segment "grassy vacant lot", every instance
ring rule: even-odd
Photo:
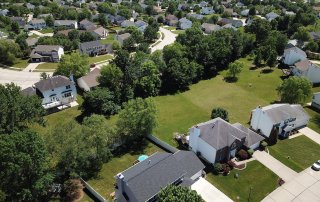
[[[102,55],[100,56],[95,57],[91,57],[87,58],[89,59],[89,64],[100,62],[106,60],[112,59],[114,57],[111,55]]]
[[[214,175],[211,173],[207,174],[207,178],[206,179],[220,190],[227,194],[232,200],[237,201],[260,201],[277,187],[278,176],[274,174],[274,173],[257,161],[253,161],[248,163],[246,169],[241,171],[233,169],[228,176],[217,175],[219,176]],[[239,176],[238,179],[234,177],[237,172]],[[251,193],[250,199],[249,200],[250,187],[252,188]]]
[[[59,63],[53,63],[49,62],[51,63],[45,63],[39,64],[36,68],[36,70],[53,70],[57,69]]]
[[[17,62],[12,66],[14,67],[23,69],[27,67],[29,63],[27,62],[30,60],[26,59],[27,60],[18,59]]]
[[[313,164],[317,160],[319,159],[320,155],[320,145],[319,145],[307,137],[305,136],[300,136],[292,139],[280,140],[275,145],[268,147],[270,154],[283,163],[289,167],[297,172],[300,172]]]
[[[173,95],[161,96],[154,98],[158,111],[158,118],[159,124],[153,134],[170,144],[175,145],[175,143],[172,137],[174,132],[178,132],[183,133],[187,132],[190,127],[198,123],[209,120],[212,108],[217,107],[222,107],[228,110],[231,123],[235,122],[239,122],[243,124],[248,124],[251,110],[255,108],[259,105],[266,105],[279,98],[276,91],[277,86],[282,82],[280,78],[281,74],[281,70],[277,69],[270,73],[265,74],[261,73],[261,69],[254,70],[250,70],[251,62],[246,59],[240,59],[246,65],[239,76],[239,80],[235,83],[228,83],[225,81],[223,75],[227,72],[224,72],[212,79],[203,81],[191,86],[189,91]]]
[[[149,142],[147,142],[145,146],[139,145],[139,148],[129,149],[130,150],[124,152],[124,154],[118,156],[114,156],[111,161],[103,165],[103,167],[99,174],[99,176],[95,179],[89,180],[88,183],[97,191],[104,197],[107,199],[110,198],[110,194],[115,191],[114,190],[114,182],[115,184],[114,176],[120,172],[124,170],[125,170],[133,165],[133,162],[137,160],[139,156],[143,154],[150,155],[156,152],[162,151],[162,150],[153,144]]]

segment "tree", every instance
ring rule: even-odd
[[[177,202],[175,201],[184,202],[201,202],[205,201],[201,198],[201,196],[197,194],[197,192],[186,187],[180,186],[170,185],[160,191],[158,195],[158,198],[159,202]]]
[[[101,13],[99,13],[98,17],[98,21],[100,25],[104,27],[108,26],[108,21],[105,14]]]
[[[309,42],[305,47],[306,50],[309,50],[313,52],[317,52],[319,49],[319,45],[315,42],[313,40]]]
[[[85,75],[89,72],[89,63],[88,56],[84,55],[82,55],[78,52],[72,52],[71,54],[67,55],[63,55],[61,59],[57,69],[56,70],[55,75],[63,75],[68,77],[72,74],[77,78],[79,78]]]
[[[147,41],[151,41],[157,38],[158,29],[159,28],[151,25],[148,25],[145,30],[144,33],[144,37]]]
[[[73,30],[68,33],[68,36],[69,40],[73,41],[74,40],[79,40],[80,38],[80,34],[79,30],[73,29],[75,30]]]
[[[228,122],[229,122],[228,114],[227,110],[226,110],[222,108],[218,107],[219,108],[213,108],[212,112],[211,113],[211,119],[214,119],[219,117],[224,120]]]
[[[89,32],[84,32],[80,34],[80,42],[85,42],[94,41],[96,38]]]
[[[29,56],[31,51],[26,41],[27,35],[23,34],[19,35],[18,35],[15,41],[19,46],[21,51],[22,51],[22,56],[25,57]]]
[[[119,50],[115,53],[115,57],[113,61],[111,61],[123,71],[125,71],[126,67],[128,67],[130,63],[130,53],[128,51],[120,49],[121,50]]]
[[[256,35],[256,39],[258,43],[260,43],[264,41],[269,35],[270,32],[272,28],[270,22],[266,20],[260,19],[255,19],[251,24],[245,27],[245,31],[248,32],[253,33]]]
[[[293,103],[298,103],[302,104],[310,97],[312,92],[311,90],[312,86],[310,82],[307,78],[294,76],[285,80],[277,89],[280,96],[282,102]]]
[[[256,15],[256,8],[254,6],[249,9],[249,14],[248,12],[249,16],[252,16]]]
[[[0,63],[8,65],[11,65],[15,63],[17,57],[21,57],[21,53],[20,48],[17,44],[9,40],[0,39]]]
[[[160,23],[164,23],[164,19],[163,16],[159,16],[157,19],[157,22]]]
[[[54,26],[54,18],[50,15],[46,17],[45,20],[47,26],[52,27]]]
[[[129,100],[124,106],[123,110],[119,113],[119,117],[117,123],[116,122],[117,128],[117,132],[120,136],[122,140],[127,141],[138,139],[146,136],[150,134],[157,123],[156,118],[156,108],[154,102],[149,98],[146,99],[138,98],[137,99]]]
[[[49,76],[46,72],[42,72],[40,75],[40,79],[43,80],[48,79],[50,75]]]
[[[46,113],[42,106],[40,98],[36,96],[23,96],[20,91],[20,87],[16,86],[15,84],[11,83],[12,84],[0,85],[0,117],[1,117],[0,122],[0,133],[11,133],[16,129],[20,129],[26,127],[30,123],[36,122],[39,123],[43,122],[42,116]]]
[[[160,73],[157,67],[154,63],[153,61],[146,61],[141,65],[140,69],[140,73],[136,86],[136,95],[142,97],[154,96],[158,95],[161,84],[160,75]]]
[[[167,9],[167,12],[171,14],[175,14],[174,13],[177,9],[177,3],[172,1],[171,2],[170,0],[169,5]]]
[[[10,135],[0,135],[0,179],[1,177],[0,185],[0,189],[5,192],[7,201],[44,201],[40,199],[47,194],[48,189],[52,182],[53,176],[48,171],[47,152],[43,141],[36,133],[28,131],[16,132]]]
[[[254,60],[254,64],[258,67],[261,65],[262,57],[261,51],[262,50],[258,49],[257,48]]]
[[[269,54],[268,58],[266,62],[267,64],[270,68],[275,66],[277,59],[277,52],[275,50],[271,50],[269,53]]]
[[[102,88],[98,88],[96,89],[91,91],[85,94],[84,99],[83,106],[85,113],[92,114],[90,113],[95,113],[107,116],[108,117],[117,113],[120,108],[115,102],[115,98],[112,92],[111,93],[108,89]]]
[[[309,41],[310,39],[310,35],[308,30],[304,27],[299,27],[297,31],[297,32],[294,33],[293,37],[298,40],[305,41]]]
[[[101,74],[99,78],[98,79],[101,86],[107,88],[114,93],[116,100],[118,100],[119,101],[121,90],[123,79],[124,74],[123,73],[119,67],[118,67],[114,64],[110,64],[106,66],[103,66],[101,69]]]
[[[18,23],[16,22],[12,22],[11,27],[11,29],[15,34],[19,34],[20,32],[20,28]]]
[[[244,65],[242,65],[244,64],[238,61],[236,61],[234,62],[229,64],[228,68],[228,72],[227,75],[232,78],[234,79],[238,77],[237,76],[241,71]]]
[[[80,198],[82,192],[84,187],[79,179],[70,179],[66,181],[65,182],[63,186],[63,192],[64,198],[63,196],[64,201],[74,201]]]

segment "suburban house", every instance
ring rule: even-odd
[[[86,19],[83,19],[83,20],[79,22],[79,28],[85,30],[90,30],[96,28],[96,25],[92,22]]]
[[[0,9],[0,15],[3,16],[7,16],[9,12],[9,10],[7,9]]]
[[[101,26],[94,28],[90,30],[87,31],[90,32],[94,37],[95,35],[96,39],[105,39],[108,35],[108,31],[104,28]]]
[[[244,147],[251,149],[257,149],[264,138],[253,131],[244,127],[240,123],[232,124],[229,123],[220,118],[216,118],[209,121],[202,123],[196,125],[189,129],[189,149],[196,153],[199,156],[211,163],[221,162],[228,161],[232,157],[236,155],[237,151]]]
[[[35,9],[35,5],[31,4],[32,3],[27,3],[25,6],[30,10],[34,10]]]
[[[249,9],[245,9],[246,10],[242,10],[240,13],[241,16],[248,16],[249,14]]]
[[[55,20],[54,23],[54,27],[64,27],[68,29],[78,29],[78,25],[77,21],[71,20]]]
[[[68,78],[64,76],[58,75],[59,76],[54,76],[44,80],[38,81],[40,82],[35,83],[34,87],[30,87],[23,90],[22,89],[22,94],[29,96],[32,95],[37,95],[41,97],[42,99],[42,106],[46,109],[57,107],[64,105],[68,105],[72,102],[76,100],[77,93],[76,89],[75,84],[72,77]]]
[[[79,87],[80,88],[85,91],[87,92],[90,91],[96,87],[99,86],[98,77],[101,75],[100,70],[99,68],[95,68],[95,69],[91,71],[86,75],[77,79],[77,83]]]
[[[200,12],[201,14],[206,15],[214,14],[215,12],[215,10],[211,7],[205,7],[201,9]]]
[[[195,13],[189,13],[188,12],[187,17],[191,17],[197,19],[197,20],[201,20],[205,17],[203,15]]]
[[[123,33],[125,34],[116,35],[115,38],[120,44],[121,45],[123,45],[125,40],[126,40],[132,35],[129,33]]]
[[[165,21],[167,25],[172,26],[177,26],[177,25],[179,21],[179,19],[174,15],[168,15],[165,17]]]
[[[269,13],[265,15],[267,16],[265,16],[268,21],[271,21],[277,18],[278,17],[280,16],[276,13],[272,12]]]
[[[11,21],[13,22],[17,22],[20,28],[24,28],[24,27],[26,24],[26,22],[24,18],[22,17],[10,17]]]
[[[254,130],[266,137],[270,137],[271,133],[275,132],[282,137],[286,138],[292,130],[298,129],[307,125],[310,118],[301,105],[279,104],[273,104],[263,107],[258,107],[251,112],[251,118],[250,125],[252,128]]]
[[[183,30],[184,30],[188,29],[192,27],[192,21],[191,21],[186,18],[181,18],[179,21],[179,28]]]
[[[26,40],[26,42],[28,46],[29,47],[30,47],[34,48],[39,39],[39,38],[28,37]]]
[[[236,28],[238,28],[242,26],[243,26],[243,22],[240,20],[235,20],[226,18],[222,18],[218,21],[217,25],[218,24],[222,26],[230,24],[231,25]]]
[[[309,32],[310,38],[315,41],[318,41],[320,38],[320,32]]]
[[[63,54],[64,56],[64,51],[63,47],[56,45],[37,45],[31,52],[30,57],[32,62],[59,62],[62,56]]]
[[[307,58],[307,56],[305,52],[299,48],[297,47],[292,47],[284,50],[284,55],[283,53],[282,59],[283,63],[287,65],[292,65],[300,61],[308,59]]]
[[[93,41],[81,43],[79,45],[79,49],[80,53],[85,54],[90,56],[94,56],[99,55],[111,53],[113,52],[112,49],[112,44],[102,44],[100,40],[95,40],[97,41]]]
[[[320,92],[315,93],[313,94],[311,106],[319,110],[320,110]]]
[[[136,28],[137,27],[139,31],[144,32],[146,28],[148,25],[149,24],[141,20],[137,20],[135,23]]]
[[[121,27],[126,28],[132,26],[134,27],[135,25],[134,21],[126,20],[121,23]]]
[[[155,153],[147,158],[115,176],[116,182],[115,191],[116,201],[123,202],[127,201],[134,202],[156,201],[157,194],[165,187],[172,184],[189,187],[198,179],[200,178],[205,167],[203,164],[193,152],[187,151],[177,151],[175,154],[159,152]]]
[[[201,26],[202,30],[207,34],[209,34],[215,31],[217,31],[221,29],[222,28],[218,25],[207,23],[203,23]]]
[[[32,20],[28,22],[25,26],[25,30],[40,30],[44,28],[46,28],[46,23],[44,19],[39,19],[33,18]]]
[[[294,64],[294,66],[291,66],[291,71],[293,74],[294,75],[299,77],[303,77],[307,78],[311,82],[315,84],[316,83],[320,83],[320,67],[317,65],[313,63],[308,60],[303,60]]]

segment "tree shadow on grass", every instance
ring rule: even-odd
[[[226,81],[228,83],[234,83],[238,81],[238,78],[237,77],[233,77],[227,76],[229,77],[224,77],[224,81]]]
[[[268,68],[266,69],[262,69],[261,72],[262,74],[266,74],[271,73],[275,70]]]

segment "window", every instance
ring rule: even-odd
[[[71,92],[67,92],[69,93],[66,93],[62,96],[65,98],[70,97],[71,96]]]
[[[67,84],[66,89],[70,89],[71,88],[69,84],[68,86]]]

